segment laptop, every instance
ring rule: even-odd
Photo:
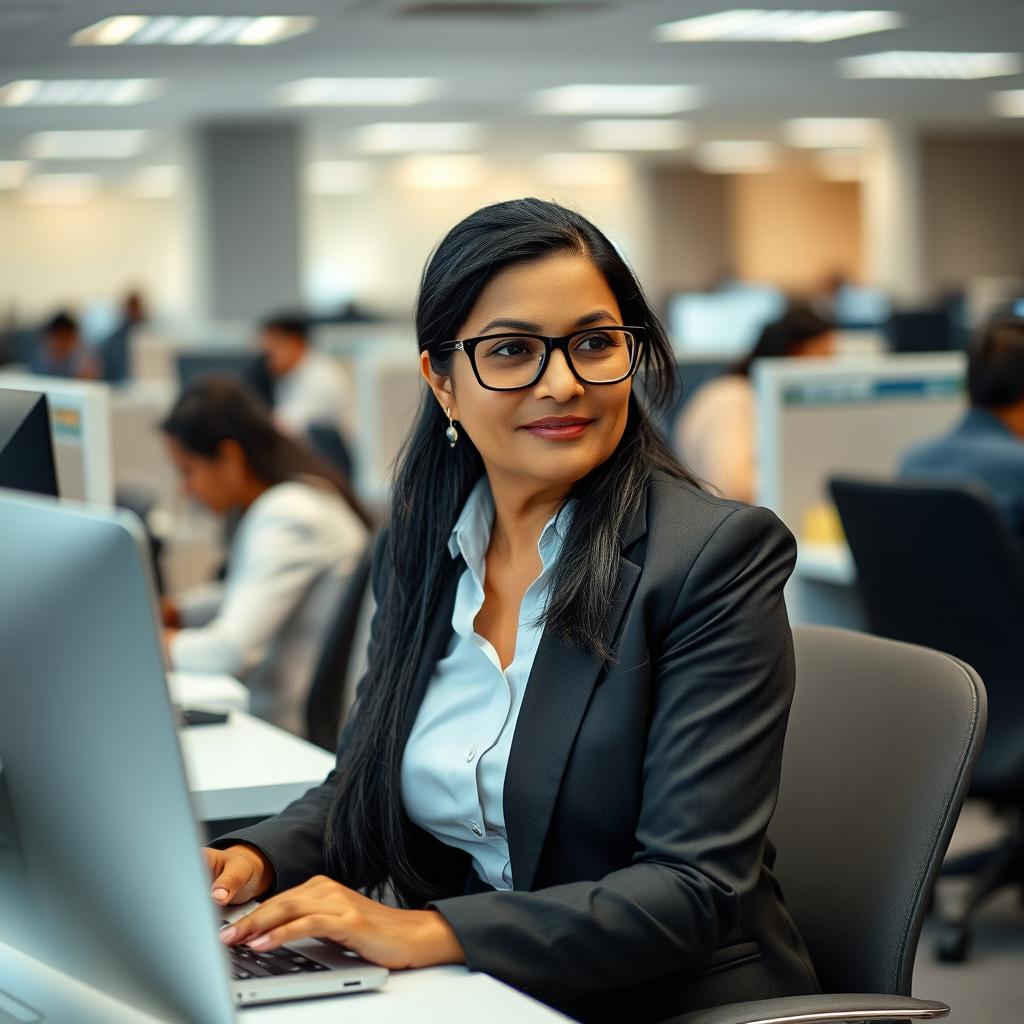
[[[343,948],[312,939],[269,953],[225,949],[217,934],[224,919],[246,909],[216,907],[210,896],[211,881],[201,849],[204,840],[193,814],[165,675],[142,526],[130,513],[113,513],[0,490],[0,866],[0,941],[133,1007],[174,1024],[228,1024],[241,1006],[361,992],[383,986],[389,972],[351,957]]]

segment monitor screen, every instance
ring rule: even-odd
[[[46,396],[35,392],[0,389],[0,487],[55,497],[59,495]]]
[[[740,357],[750,351],[766,324],[779,318],[785,311],[786,301],[782,292],[772,287],[737,285],[712,293],[681,293],[670,299],[667,320],[676,356],[712,358],[728,360]]]

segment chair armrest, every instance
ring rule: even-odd
[[[864,1022],[883,1022],[939,1019],[948,1016],[950,1008],[942,1003],[889,994],[823,994],[759,1000],[709,1008],[674,1017],[667,1024],[860,1024]]]

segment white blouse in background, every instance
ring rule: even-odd
[[[520,607],[514,659],[503,672],[495,647],[474,631],[474,621],[484,601],[485,559],[494,518],[494,503],[486,476],[477,483],[466,502],[448,541],[452,558],[462,554],[467,566],[459,579],[452,618],[454,634],[444,657],[437,663],[407,743],[402,762],[402,799],[409,818],[444,844],[469,852],[479,878],[497,889],[509,890],[513,885],[503,807],[504,781],[515,727],[544,626],[536,621],[543,612],[554,566],[568,528],[571,510],[567,505],[547,522],[537,543],[543,570],[526,591]]]
[[[747,377],[737,374],[725,374],[702,385],[685,408],[676,427],[674,441],[675,453],[697,477],[713,486],[722,497],[754,504],[757,494],[755,396],[753,387]]]
[[[198,588],[176,599],[184,627],[172,640],[169,651],[174,670],[229,674],[242,680],[250,688],[252,713],[300,735],[304,732],[304,707],[312,677],[345,584],[369,539],[366,527],[333,488],[297,481],[278,484],[265,491],[244,514],[235,533],[223,586]]]

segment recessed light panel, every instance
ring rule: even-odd
[[[76,106],[126,106],[144,103],[155,98],[163,91],[164,82],[156,79],[109,79],[105,80],[19,80],[0,87],[0,106],[16,107],[23,106],[59,107]]]
[[[901,79],[962,80],[1014,75],[1024,70],[1024,61],[1017,53],[980,53],[933,51],[889,51],[841,59],[839,63],[843,75],[848,78],[871,79]]]
[[[770,142],[758,140],[716,140],[702,143],[695,151],[695,161],[699,168],[709,173],[756,173],[772,170],[777,164],[778,160],[776,147]]]
[[[286,84],[278,90],[276,99],[280,105],[293,106],[404,106],[422,103],[436,98],[442,91],[439,80],[431,78],[308,78]]]
[[[1013,117],[1024,117],[1024,89],[999,91],[993,95],[993,105],[996,111],[1000,116]]]
[[[728,41],[768,41],[820,43],[893,29],[901,27],[905,20],[901,14],[885,10],[847,11],[737,9],[684,19],[659,26],[655,33],[657,40],[677,42]]]
[[[430,122],[392,123],[372,124],[356,130],[354,137],[356,148],[367,153],[430,152],[464,151],[478,148],[482,137],[480,124],[465,122]]]
[[[879,120],[867,118],[796,118],[786,122],[784,126],[786,141],[791,145],[803,148],[825,148],[829,149],[862,147],[871,143],[876,137],[880,124]]]
[[[29,138],[26,146],[27,156],[40,160],[74,159],[78,160],[99,159],[117,159],[133,157],[143,150],[149,136],[145,130],[121,130],[83,131],[49,131],[37,133]]]
[[[702,104],[703,91],[693,85],[630,85],[574,84],[537,91],[534,97],[534,108],[539,113],[557,115],[665,115],[691,109]]]
[[[604,119],[587,121],[578,126],[576,134],[580,145],[593,149],[602,150],[643,151],[647,150],[668,151],[682,149],[688,144],[691,132],[688,125],[680,121],[669,119]]]
[[[233,16],[211,15],[189,16],[165,15],[129,15],[109,17],[77,32],[71,38],[71,44],[78,46],[151,45],[244,45],[255,46],[270,45],[310,31],[316,26],[316,19],[308,16]]]

